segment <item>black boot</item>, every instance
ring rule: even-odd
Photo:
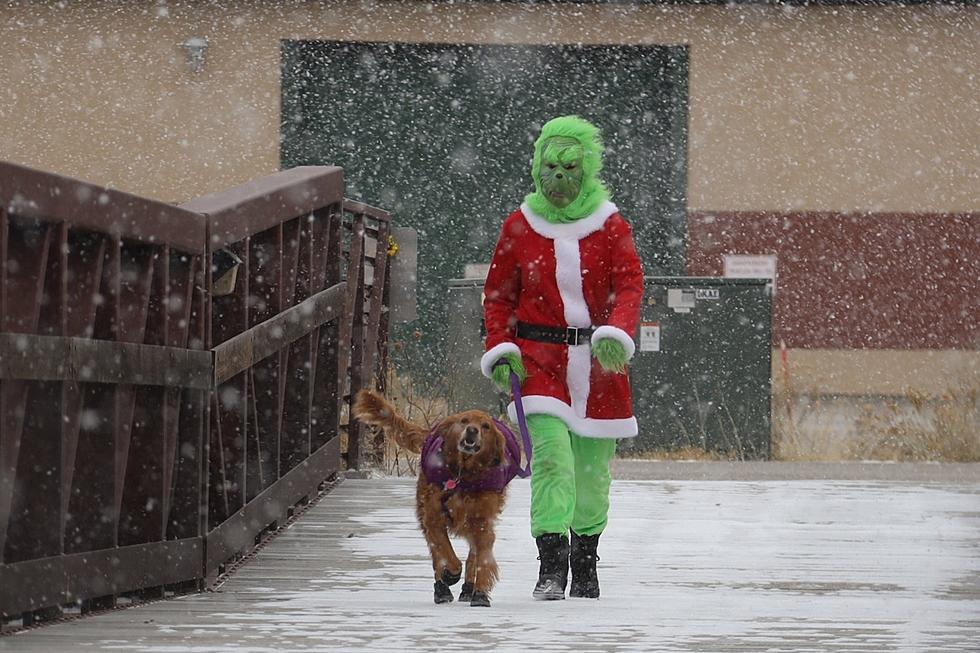
[[[570,567],[572,576],[569,597],[586,598],[599,598],[599,587],[596,564],[599,559],[597,555],[598,534],[590,536],[581,536],[572,531],[571,536]]]
[[[449,603],[453,601],[453,596],[449,586],[441,581],[435,581],[434,586],[434,602],[437,604]]]
[[[541,600],[561,600],[565,598],[565,591],[568,575],[569,545],[567,535],[551,533],[536,538],[540,561],[539,576],[537,583],[533,591],[533,598]]]

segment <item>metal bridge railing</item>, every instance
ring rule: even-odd
[[[343,200],[343,170],[331,167],[297,167],[178,207],[0,161],[0,621],[22,618],[25,623],[59,614],[66,605],[87,610],[111,606],[121,594],[160,595],[165,587],[199,588],[218,575],[226,563],[243,555],[342,466],[342,435],[349,398],[383,362],[387,330],[383,303],[387,286],[386,257],[382,251],[391,220],[385,211]],[[359,465],[358,437],[348,437],[347,465]]]

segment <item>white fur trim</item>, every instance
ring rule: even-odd
[[[568,326],[584,328],[591,326],[591,319],[584,295],[579,242],[572,240],[553,240],[554,252],[556,263],[556,284],[563,303],[565,321]]]
[[[488,350],[481,358],[480,362],[481,370],[485,377],[492,378],[492,370],[494,365],[504,354],[511,353],[521,355],[520,349],[515,343],[509,342],[503,342]]]
[[[550,223],[542,217],[534,213],[526,203],[521,204],[521,210],[533,230],[542,236],[552,239],[580,240],[602,228],[607,218],[619,210],[611,201],[606,200],[590,215],[570,223]]]
[[[560,400],[552,397],[536,395],[522,397],[525,414],[547,414],[557,417],[566,423],[571,431],[581,436],[593,438],[627,438],[636,436],[638,432],[638,425],[635,417],[612,419],[599,419],[577,416],[571,407]],[[511,420],[516,423],[517,419],[515,403],[511,402],[508,407],[508,414]]]
[[[579,241],[568,239],[553,239],[553,244],[556,263],[556,283],[563,305],[565,321],[568,326],[586,328],[591,326],[591,319],[584,295]],[[570,394],[572,410],[576,416],[584,419],[590,388],[591,355],[589,346],[583,344],[576,346],[567,346],[567,355],[566,384]]]
[[[586,414],[587,403],[590,391],[591,351],[589,345],[583,344],[576,346],[567,346],[567,355],[566,384],[570,395],[573,413],[580,418],[584,418]]]
[[[611,338],[621,343],[626,351],[627,360],[631,359],[635,352],[635,343],[632,337],[620,328],[608,325],[604,325],[597,328],[593,333],[591,340],[592,346],[600,339],[607,338]]]

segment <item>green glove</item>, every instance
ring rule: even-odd
[[[624,346],[618,341],[612,338],[601,338],[596,341],[592,347],[592,353],[606,372],[621,373],[626,371],[627,356]]]
[[[501,358],[507,363],[498,363],[492,370],[492,379],[493,383],[506,392],[510,392],[511,388],[510,374],[512,370],[517,376],[522,386],[527,376],[527,374],[521,359],[517,354],[511,353],[505,353]]]

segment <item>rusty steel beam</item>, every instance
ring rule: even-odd
[[[334,438],[314,452],[307,458],[260,493],[242,509],[207,534],[205,569],[206,578],[212,582],[218,574],[219,566],[235,556],[248,552],[255,545],[255,536],[273,524],[281,525],[290,508],[305,498],[315,495],[320,484],[339,470],[339,438]]]
[[[208,389],[211,382],[211,353],[207,351],[99,340],[23,334],[0,333],[0,379],[38,380],[163,386]]]
[[[165,585],[199,578],[203,567],[203,543],[200,537],[157,542],[58,556],[47,557],[9,564],[0,564],[0,617],[13,617],[27,611],[151,587]]]
[[[316,361],[314,356],[313,337],[315,328],[282,350],[280,355],[282,372],[279,385],[279,452],[277,477],[283,475],[311,454],[312,389],[311,382]],[[287,300],[290,305],[298,301],[303,301],[324,286],[313,286],[313,265],[312,248],[319,244],[314,241],[316,233],[315,226],[325,221],[314,214],[296,222],[296,232],[286,234],[284,254],[290,254],[286,262],[285,284],[287,289]]]
[[[390,222],[390,213],[382,209],[356,201],[345,198],[343,201],[343,210],[349,213],[363,215],[374,219],[380,222]],[[368,227],[367,232],[374,231]]]
[[[364,362],[366,373],[373,375],[375,368],[375,359],[380,345],[379,330],[381,323],[384,289],[387,277],[387,243],[390,223],[382,222],[378,226],[379,230],[374,261],[373,274],[367,323],[366,327],[367,331],[365,341]]]
[[[279,444],[281,408],[279,386],[284,373],[282,351],[277,349],[275,354],[256,359],[248,371],[249,387],[248,401],[246,406],[248,435],[245,457],[245,471],[244,484],[246,501],[251,500],[269,483],[277,478],[280,450]],[[250,267],[249,276],[249,297],[256,298],[249,302],[247,323],[240,333],[276,317],[285,306],[284,297],[288,291],[284,284],[286,226],[300,223],[298,219],[292,219],[248,238]]]
[[[364,216],[355,214],[350,229],[351,235],[348,258],[347,294],[344,315],[348,318],[341,323],[345,328],[341,335],[341,396],[348,402],[348,415],[352,414],[351,410],[354,395],[362,387],[363,339],[364,259]],[[348,424],[347,464],[349,469],[358,469],[360,462],[360,422],[349,419]],[[344,381],[349,381],[349,393],[344,392]],[[344,346],[349,343],[349,349]]]
[[[215,347],[214,380],[215,386],[222,383],[282,349],[297,339],[309,333],[315,328],[343,315],[344,299],[348,284],[341,282],[314,295],[306,300],[228,340]]]
[[[312,336],[314,365],[311,380],[313,391],[311,406],[311,449],[315,450],[332,438],[336,436],[339,429],[340,399],[343,393],[343,383],[341,379],[346,378],[346,363],[340,368],[340,350],[347,347],[340,344],[341,325],[351,319],[345,314],[342,319],[317,328]],[[341,258],[342,214],[340,205],[333,205],[317,212],[317,220],[313,223],[324,227],[321,237],[323,244],[313,248],[313,265],[318,287],[331,286],[341,281]]]
[[[74,228],[81,228],[149,244],[169,244],[183,251],[203,254],[205,243],[205,220],[203,216],[172,205],[55,174],[37,170],[9,162],[0,161],[0,204],[4,205],[12,216],[29,217],[44,221],[65,222]]]
[[[384,383],[375,378],[379,348],[383,346],[382,339],[386,339],[381,330],[384,296],[387,278],[387,243],[390,224],[386,221],[378,222],[378,230],[373,267],[372,281],[365,336],[363,368],[365,384],[382,388]],[[383,463],[385,443],[385,434],[379,430],[374,436],[371,449],[374,461],[379,464]]]
[[[0,331],[5,329],[7,309],[7,282],[9,223],[6,207],[0,201]]]
[[[212,248],[216,249],[235,243],[297,217],[307,215],[323,207],[343,200],[343,169],[331,166],[302,166],[279,172],[225,191],[201,197],[180,205],[181,209],[206,215],[210,224]]]
[[[387,310],[390,306],[390,299],[391,277],[390,271],[386,270],[382,293],[382,303],[385,308],[382,312],[381,320],[378,327],[379,339],[378,384],[378,390],[383,394],[387,392],[387,379],[386,374],[389,363],[389,346],[390,320],[391,311]]]
[[[0,563],[3,559],[11,523],[16,475],[19,460],[25,415],[24,408],[27,396],[27,383],[19,381],[0,380]]]

